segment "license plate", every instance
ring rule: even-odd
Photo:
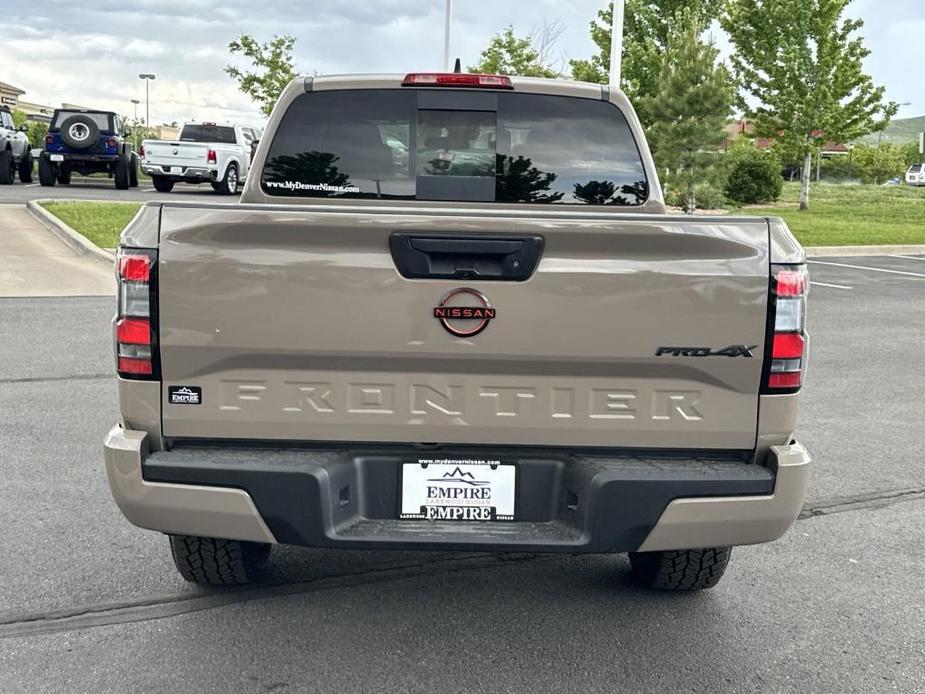
[[[63,162],[64,160],[64,156],[60,154],[51,154],[50,157],[50,161],[57,162]]]
[[[515,516],[516,466],[499,460],[477,459],[422,458],[412,462],[403,462],[401,466],[401,486],[400,519],[452,521],[513,521]]]

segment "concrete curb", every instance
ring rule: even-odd
[[[41,199],[26,202],[27,211],[79,255],[86,255],[112,265],[115,260],[115,254],[98,247],[81,234],[41,206],[41,203],[50,202],[86,202],[77,200],[62,200]]]
[[[846,246],[812,247],[805,248],[807,257],[813,258],[822,257],[852,256],[905,255],[925,255],[925,245],[882,245],[880,246]]]

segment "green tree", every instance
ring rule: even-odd
[[[512,26],[508,27],[493,37],[486,48],[482,51],[478,64],[468,67],[469,72],[480,73],[553,78],[559,76],[558,71],[543,63],[540,50],[535,44],[532,36],[519,37],[515,35]]]
[[[289,35],[275,36],[270,40],[261,44],[249,35],[243,34],[228,44],[231,55],[240,55],[248,59],[252,66],[251,70],[242,70],[233,65],[226,66],[225,72],[237,81],[239,89],[260,105],[261,112],[268,117],[283,89],[297,76],[292,55],[295,38]]]
[[[624,24],[624,38],[621,80],[621,87],[634,103],[658,91],[662,58],[670,42],[674,18],[682,12],[692,14],[700,26],[706,26],[718,15],[720,3],[707,0],[627,0]],[[605,84],[609,82],[609,70],[611,54],[611,35],[613,4],[611,1],[607,7],[599,11],[597,19],[591,22],[591,36],[599,52],[589,60],[570,60],[573,79]]]
[[[865,184],[880,184],[894,177],[903,175],[910,164],[915,163],[919,160],[918,147],[914,144],[902,146],[891,143],[883,143],[879,145],[859,145],[855,147],[850,158],[840,156],[838,162],[823,164],[823,171],[829,176],[838,176],[839,170],[844,171],[847,162],[851,178],[858,178]]]
[[[42,148],[48,131],[48,124],[41,121],[29,121],[27,135],[30,143],[30,147],[34,149]]]
[[[718,50],[712,45],[701,40],[702,26],[698,17],[690,11],[681,11],[673,20],[668,42],[657,68],[661,76],[654,95],[643,97],[640,103],[652,119],[647,134],[659,170],[668,171],[667,186],[686,189],[682,197],[688,212],[696,208],[695,185],[719,178],[715,165],[719,150],[727,136],[725,128],[733,109],[735,90],[731,77],[725,66],[717,62]]]
[[[31,149],[44,147],[44,139],[48,130],[48,124],[40,121],[29,121],[26,113],[18,109],[13,109],[12,114],[14,124],[17,129],[26,124],[28,127],[26,134],[29,140]]]
[[[731,59],[732,68],[744,92],[760,104],[751,115],[756,125],[756,135],[775,138],[778,147],[790,157],[802,161],[800,208],[808,210],[812,155],[825,141],[848,142],[885,127],[898,108],[895,103],[884,103],[884,88],[875,86],[863,69],[863,60],[870,52],[856,32],[863,26],[863,21],[843,18],[844,11],[850,0],[728,0],[720,21],[736,49]]]

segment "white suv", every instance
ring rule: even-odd
[[[905,184],[913,186],[925,186],[925,163],[918,163],[910,166],[905,175]]]
[[[25,183],[32,182],[33,163],[29,140],[26,134],[27,124],[16,129],[10,110],[6,107],[0,107],[0,185],[8,185],[13,183],[18,172],[21,181]]]

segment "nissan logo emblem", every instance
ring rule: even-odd
[[[485,295],[478,291],[470,288],[460,288],[447,293],[433,311],[434,317],[438,319],[445,330],[456,337],[467,338],[477,335],[486,329],[491,320],[496,317],[496,309],[492,307]]]

